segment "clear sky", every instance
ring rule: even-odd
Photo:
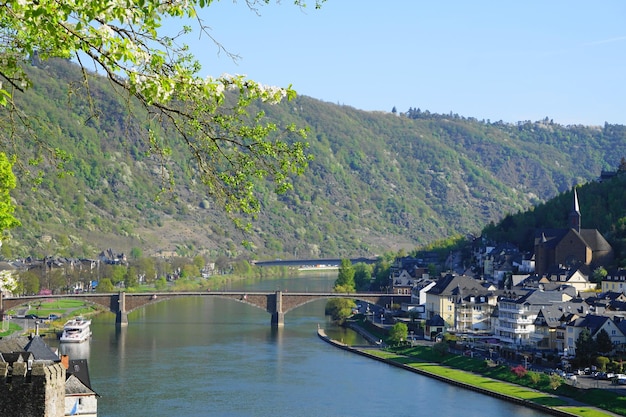
[[[197,33],[187,41],[202,64],[202,75],[243,74],[263,84],[293,87],[299,94],[364,110],[389,111],[395,106],[400,113],[411,107],[438,113],[453,113],[482,120],[513,122],[549,118],[560,124],[602,125],[606,122],[626,125],[626,1],[531,0],[512,1],[328,0],[319,11],[310,5],[304,10],[294,7],[291,0],[260,7],[258,15],[249,9],[244,0],[235,3],[224,0],[202,11],[203,22],[211,28],[210,34],[230,52],[242,57],[235,63],[205,36],[199,39]]]

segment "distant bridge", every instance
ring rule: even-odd
[[[144,293],[101,293],[50,295],[43,295],[3,298],[0,292],[0,314],[4,315],[5,311],[30,302],[54,299],[76,299],[99,305],[116,314],[116,323],[120,326],[127,326],[129,313],[146,305],[174,298],[195,296],[224,298],[233,300],[260,308],[271,314],[271,326],[276,327],[284,327],[284,315],[291,310],[315,300],[333,298],[345,298],[359,300],[382,306],[389,306],[395,302],[409,302],[411,296],[385,293],[352,293],[310,292],[288,293],[280,291],[272,292],[218,291],[206,292],[166,292]]]
[[[279,259],[267,261],[254,261],[253,264],[257,266],[307,266],[311,267],[315,266],[336,267],[340,267],[342,259],[332,258],[327,258],[325,259],[297,259],[285,260]],[[352,264],[360,263],[373,264],[379,259],[375,257],[374,258],[361,257],[359,258],[355,258],[349,259]]]

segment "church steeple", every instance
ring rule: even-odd
[[[572,210],[569,215],[569,227],[580,233],[581,225],[581,215],[579,207],[578,198],[576,188],[574,188],[573,197],[573,205]]]

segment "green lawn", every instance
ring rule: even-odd
[[[626,415],[626,399],[613,392],[600,389],[583,390],[575,388],[567,384],[563,384],[555,390],[549,387],[549,376],[542,374],[536,374],[531,377],[532,373],[522,377],[517,376],[506,366],[488,367],[484,360],[478,360],[458,355],[447,355],[442,357],[429,347],[421,346],[417,347],[398,347],[383,351],[374,349],[366,350],[369,354],[450,379],[513,397],[522,399],[546,406],[566,409],[575,415],[595,417],[611,415],[590,407],[567,406],[567,402],[558,396],[566,396],[586,404],[621,415]]]
[[[101,311],[101,307],[86,302],[82,300],[64,299],[53,299],[53,300],[33,302],[29,304],[26,303],[21,306],[8,311],[7,313],[15,316],[19,310],[25,307],[30,307],[24,314],[33,314],[45,319],[51,314],[55,314],[62,317],[52,322],[45,321],[45,325],[50,327],[51,330],[57,330],[62,328],[64,323],[71,318],[77,316],[88,316]],[[3,333],[0,333],[0,336],[7,336],[16,332],[27,331],[30,329],[23,329],[18,326],[11,323],[11,327]]]
[[[0,338],[3,337],[13,334],[15,332],[22,330],[22,328],[16,324],[12,322],[9,322],[6,330],[4,330],[4,326],[0,331]]]

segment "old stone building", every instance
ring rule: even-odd
[[[38,335],[28,337],[14,337],[0,340],[0,416],[39,417],[61,417],[69,415],[80,415],[90,417],[97,417],[97,394],[91,389],[87,361],[83,359],[73,360],[66,356],[59,357]]]
[[[544,274],[552,268],[562,266],[569,268],[585,266],[592,268],[603,265],[609,265],[613,262],[614,254],[611,246],[597,229],[581,229],[581,217],[577,193],[574,188],[573,199],[573,206],[569,216],[569,227],[564,229],[540,229],[536,231],[534,248],[535,252],[535,272],[540,275]]]
[[[36,417],[60,417],[65,415],[65,380],[66,376],[65,369],[61,363],[34,362],[32,355],[23,353],[2,354],[0,362],[0,415],[5,416]]]

